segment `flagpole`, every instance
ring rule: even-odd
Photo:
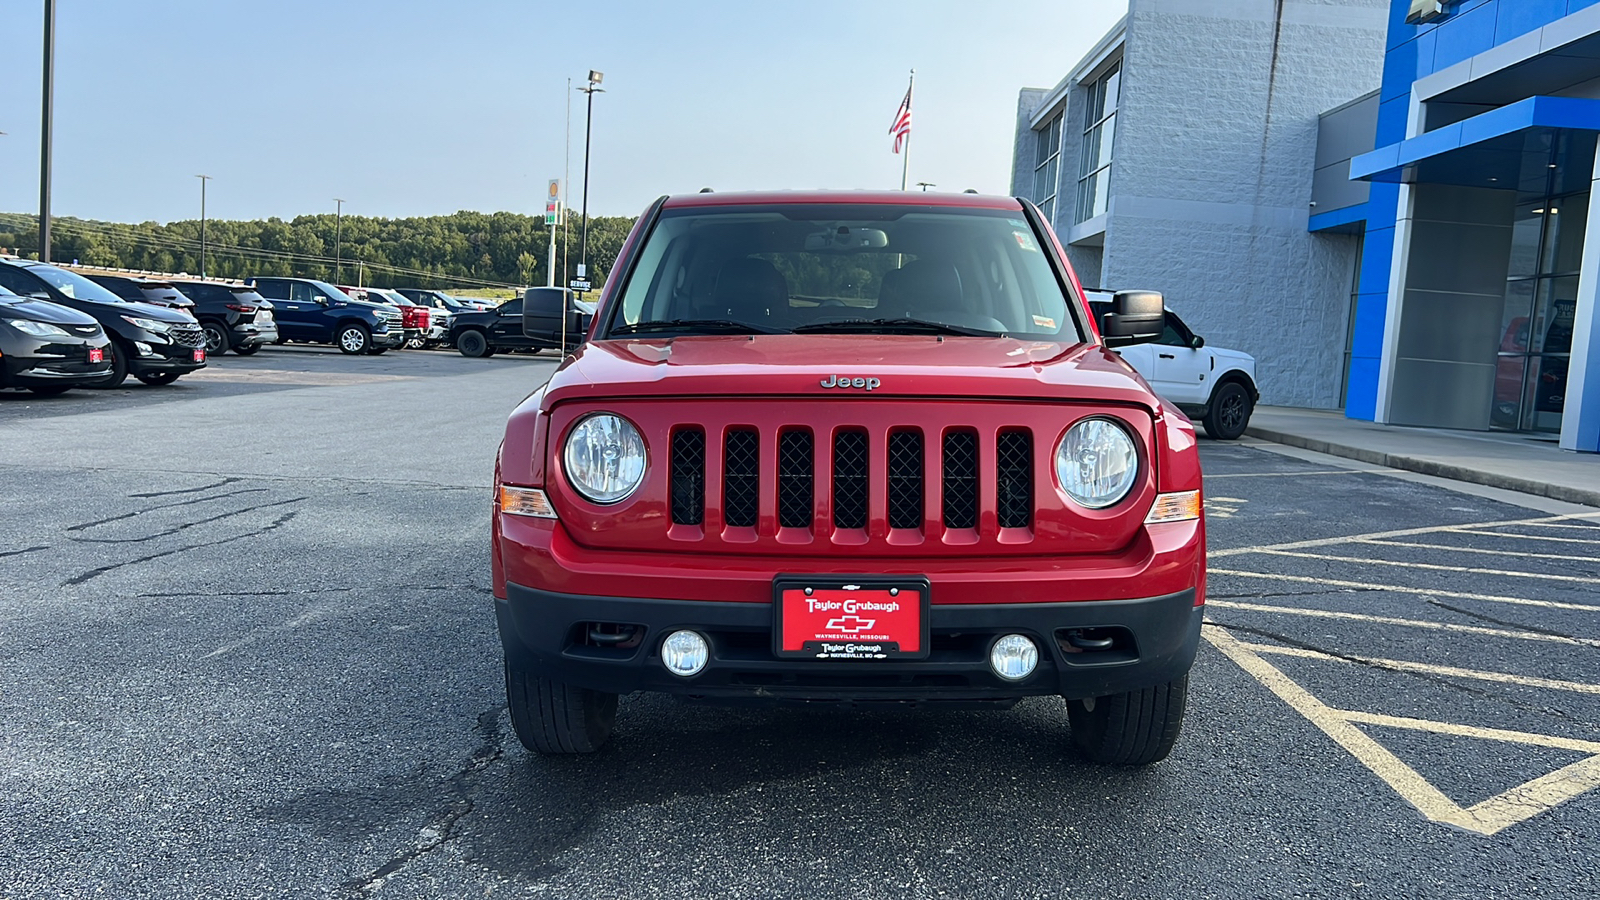
[[[903,162],[901,190],[906,192],[908,185],[909,151],[911,140],[911,134],[909,128],[905,134],[905,141],[903,149]],[[914,81],[915,71],[913,67],[910,71],[910,80],[908,85],[907,106],[908,114],[912,108],[913,104]]]

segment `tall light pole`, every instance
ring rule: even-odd
[[[589,228],[589,222],[587,214],[587,205],[589,185],[589,163],[592,127],[592,107],[594,93],[605,92],[597,86],[603,81],[603,73],[591,70],[588,75],[587,86],[577,89],[588,94],[585,129],[584,180],[584,186],[582,208],[582,226],[580,260],[580,268],[585,279],[589,278],[587,271],[587,235]]]
[[[52,151],[55,0],[44,0],[43,54],[43,78],[40,186],[39,260],[48,264],[51,259],[51,213],[50,204]]]
[[[206,204],[206,191],[207,183],[212,177],[205,175],[196,175],[202,182],[200,231],[201,248],[200,261],[200,274],[202,278],[207,277],[207,240],[206,225],[207,221]]]
[[[342,281],[342,205],[344,201],[340,198],[334,198],[336,203],[336,273],[335,282]]]

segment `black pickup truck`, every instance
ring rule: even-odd
[[[555,349],[562,347],[562,308],[566,309],[565,347],[568,352],[580,345],[589,328],[595,309],[593,304],[580,300],[568,289],[548,287],[527,289],[523,297],[506,301],[498,307],[480,312],[461,312],[452,317],[448,342],[453,344],[463,356],[486,357],[503,351]],[[528,313],[526,329],[524,323],[524,309]]]

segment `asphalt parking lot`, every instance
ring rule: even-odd
[[[614,741],[597,757],[547,761],[524,752],[508,731],[489,591],[487,549],[490,467],[505,413],[549,374],[554,358],[407,352],[357,359],[317,350],[271,348],[248,360],[230,356],[173,386],[51,398],[0,394],[0,660],[0,897],[868,896],[873,897],[1595,897],[1600,891],[1600,512],[1254,445],[1203,442],[1212,553],[1209,616],[1184,736],[1169,761],[1141,772],[1088,766],[1070,756],[1063,704],[1035,699],[1006,712],[746,710],[684,706],[660,697],[624,698]]]

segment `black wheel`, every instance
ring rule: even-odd
[[[1072,739],[1075,748],[1084,758],[1097,763],[1133,766],[1149,765],[1167,757],[1179,736],[1186,705],[1187,675],[1170,683],[1146,689],[1090,699],[1072,699],[1067,701]]]
[[[230,341],[227,329],[215,322],[208,321],[201,324],[201,328],[204,333],[206,350],[209,356],[219,356],[224,354],[229,348]]]
[[[525,748],[546,755],[561,755],[593,753],[607,741],[613,728],[617,707],[618,695],[579,688],[528,674],[507,666],[505,670],[509,711],[514,731]]]
[[[129,368],[128,361],[132,351],[122,340],[115,340],[105,351],[112,364],[111,372],[105,379],[92,386],[99,389],[112,389],[121,387],[129,375]]]
[[[71,389],[71,385],[49,385],[45,386],[31,386],[26,389],[39,396],[50,397],[60,395]]]
[[[340,327],[336,337],[340,350],[346,354],[357,355],[368,352],[371,347],[370,333],[366,327],[358,323],[354,323]]]
[[[472,358],[481,358],[491,354],[486,337],[483,332],[473,329],[461,333],[457,338],[456,342],[458,351],[464,356]]]
[[[247,344],[233,348],[234,352],[242,356],[248,356],[257,353],[261,348],[262,344]]]
[[[179,378],[181,373],[171,372],[152,372],[154,373],[142,374],[134,376],[140,381],[147,385],[154,386],[162,386],[171,384]]]
[[[1209,436],[1218,440],[1236,440],[1244,434],[1253,410],[1253,401],[1248,390],[1240,382],[1232,381],[1220,385],[1215,392],[1203,421],[1204,428]]]

